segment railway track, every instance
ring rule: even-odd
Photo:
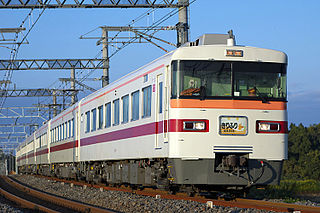
[[[13,179],[6,176],[0,176],[0,193],[6,198],[18,204],[20,207],[42,212],[54,213],[61,212],[67,213],[80,212],[87,212],[108,213],[115,212],[113,211],[92,206],[82,203],[73,201],[60,197],[50,194],[39,191],[21,184],[17,182]]]
[[[266,210],[280,212],[294,212],[311,213],[315,213],[320,212],[320,207],[317,207],[300,205],[284,203],[278,203],[267,201],[248,199],[237,198],[233,200],[229,201],[218,199],[209,199],[202,196],[189,197],[184,193],[179,193],[175,195],[172,195],[165,191],[147,188],[143,190],[133,190],[128,187],[111,187],[107,186],[90,184],[83,182],[68,180],[61,179],[49,177],[44,177],[56,181],[58,181],[67,183],[71,183],[75,185],[83,186],[86,185],[90,187],[98,188],[102,188],[105,190],[121,191],[125,192],[134,193],[138,195],[150,196],[165,199],[185,200],[189,200],[207,204],[208,206],[212,205],[230,207],[246,208],[250,208]]]
[[[227,207],[250,208],[259,209],[271,211],[282,212],[300,212],[305,213],[318,212],[320,213],[320,207],[307,206],[283,203],[278,203],[258,200],[254,200],[237,198],[233,200],[229,201],[216,199],[211,199],[201,196],[190,197],[183,193],[179,193],[175,195],[172,195],[165,191],[155,190],[147,188],[143,190],[133,190],[127,187],[111,187],[100,185],[95,185],[77,181],[60,179],[49,177],[44,177],[55,181],[60,182],[64,182],[66,187],[70,184],[77,185],[83,187],[83,186],[104,189],[102,190],[120,191],[132,193],[139,195],[155,197],[163,199],[194,201],[202,203],[205,203],[209,206],[222,206]],[[82,211],[87,211],[85,207]],[[97,211],[91,210],[91,212],[99,212]],[[45,178],[42,176],[36,176],[39,177]]]

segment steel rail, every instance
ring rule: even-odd
[[[12,178],[6,177],[8,176],[3,176],[3,178],[7,183],[12,185],[16,188],[23,191],[27,192],[31,195],[36,197],[40,197],[42,199],[56,204],[67,208],[74,209],[75,211],[86,212],[105,213],[109,213],[113,212],[113,211],[92,206],[78,202],[73,201],[59,197],[52,195],[36,190],[33,189],[23,185],[17,182]]]
[[[59,212],[52,210],[38,204],[33,203],[22,198],[14,195],[0,188],[0,194],[6,198],[7,199],[19,205],[20,207],[24,208],[37,210],[49,213],[59,213]]]

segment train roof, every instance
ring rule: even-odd
[[[287,55],[281,51],[247,46],[241,46],[235,45],[235,37],[229,30],[229,34],[205,34],[196,39],[194,42],[189,42],[178,48],[162,56],[139,68],[118,79],[110,84],[83,98],[76,103],[53,118],[50,121],[55,121],[61,118],[67,112],[74,109],[79,103],[102,93],[113,88],[126,78],[129,78],[143,71],[149,67],[159,64],[162,60],[170,58],[169,60],[200,60],[223,61],[247,61],[254,62],[287,63]],[[34,139],[33,132],[25,141],[19,145],[18,150]],[[241,51],[241,57],[237,56],[235,57],[226,55],[228,51]],[[49,119],[46,125],[50,122]]]
[[[283,63],[287,64],[287,55],[283,52],[276,50],[255,47],[247,46],[236,45],[235,37],[231,31],[229,31],[229,34],[205,34],[196,39],[194,42],[189,42],[184,45],[180,48],[176,49],[172,57],[172,60],[206,60],[229,61],[239,61],[262,62],[279,63]],[[228,50],[232,52],[238,51],[242,55],[227,55]]]

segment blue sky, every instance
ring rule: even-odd
[[[190,7],[190,39],[192,40],[205,33],[225,33],[232,28],[238,44],[280,50],[286,53],[289,59],[288,70],[288,87],[289,101],[288,106],[289,122],[302,123],[308,125],[320,122],[320,88],[319,84],[320,72],[318,64],[319,58],[317,54],[320,47],[319,41],[320,35],[319,20],[320,1],[316,0],[303,1],[299,0],[283,1],[272,0],[266,1],[248,0],[244,1],[232,0],[227,1],[211,0],[197,0]],[[101,36],[101,31],[98,26],[124,26],[141,14],[147,11],[147,9],[47,9],[27,38],[30,44],[21,46],[18,55],[19,59],[48,58],[94,58],[100,51],[102,46],[96,46],[96,40],[79,40],[80,36],[94,29],[98,28],[87,36]],[[110,77],[112,81],[162,55],[163,51],[149,44],[133,44],[122,50],[111,59]],[[54,83],[58,78],[69,77],[69,71],[15,71],[12,80],[19,88],[29,88],[58,87],[59,83]],[[30,10],[17,10],[1,9],[0,14],[0,27],[18,27]],[[146,26],[172,10],[169,9],[158,9],[145,18],[138,22],[133,26]],[[176,35],[175,31],[166,31],[155,35],[175,43]],[[179,16],[175,15],[162,24],[165,26],[176,25]],[[10,54],[8,49],[0,47],[0,59],[8,59]],[[7,105],[21,103],[20,99],[8,100]],[[92,86],[99,89],[101,82],[86,82]],[[101,77],[101,72],[97,71],[89,77]],[[33,20],[37,17],[40,11],[36,9],[33,13]],[[27,20],[26,27],[30,24],[31,20]],[[168,49],[173,49],[172,47],[164,46]]]

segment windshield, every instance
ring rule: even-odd
[[[248,99],[286,100],[286,65],[277,63],[249,62],[197,61],[173,61],[172,66],[172,98],[201,98],[219,98]]]

